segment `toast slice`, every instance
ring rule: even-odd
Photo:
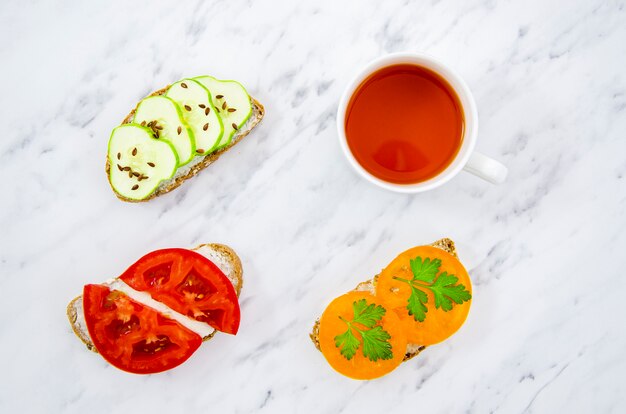
[[[241,262],[235,251],[226,245],[218,244],[202,244],[192,249],[206,257],[211,261],[224,273],[234,286],[237,295],[239,297],[243,283],[243,271]],[[89,350],[98,353],[90,337],[84,316],[82,294],[73,299],[67,306],[67,316],[73,331],[76,335],[86,346]],[[203,341],[207,341],[213,337],[217,331],[214,330],[203,337]],[[106,284],[113,284],[116,280],[112,280]]]
[[[105,168],[107,179],[113,191],[120,200],[128,202],[144,202],[169,192],[180,186],[183,182],[193,177],[205,168],[214,162],[224,153],[250,133],[251,130],[257,126],[262,119],[265,113],[264,107],[255,99],[251,97],[252,103],[252,113],[247,121],[237,132],[233,137],[231,142],[227,146],[208,155],[204,156],[196,156],[187,164],[178,168],[178,169],[173,177],[160,183],[156,190],[149,196],[140,200],[135,200],[124,197],[117,193],[111,184],[110,179],[110,170],[111,166],[107,157]],[[135,108],[123,119],[122,124],[132,123],[134,119]],[[164,95],[169,87],[168,86],[152,93],[148,96],[153,96]]]
[[[431,246],[442,249],[443,250],[457,258],[458,258],[454,242],[448,238],[443,238],[432,243]],[[366,291],[372,294],[375,294],[376,285],[378,274],[371,279],[360,283],[352,290],[357,291]],[[427,347],[419,344],[407,344],[407,347],[403,361],[407,361],[418,355],[422,351]],[[315,323],[309,336],[315,347],[320,351],[321,351],[319,343],[319,317]]]

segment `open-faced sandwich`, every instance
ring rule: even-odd
[[[84,286],[82,295],[72,300],[67,307],[67,313],[72,329],[89,349],[101,354],[104,359],[119,369],[135,374],[151,374],[171,369],[183,363],[198,349],[202,342],[212,338],[217,331],[235,335],[238,331],[240,320],[238,297],[243,283],[241,262],[233,250],[226,246],[218,244],[205,244],[192,249],[162,249],[147,254],[134,263],[119,277],[100,284],[91,284]]]
[[[153,93],[139,102],[136,108],[129,113],[120,125],[114,129],[109,140],[106,169],[109,182],[117,197],[124,201],[133,202],[146,201],[174,189],[216,160],[223,153],[242,139],[260,122],[264,115],[264,107],[250,96],[240,83],[230,80],[219,80],[208,75],[181,80]]]
[[[465,321],[470,308],[472,288],[468,273],[457,257],[454,243],[449,239],[442,239],[430,245],[414,247],[400,254],[373,279],[361,283],[352,291],[337,298],[330,303],[315,324],[310,336],[314,344],[322,353],[333,369],[350,378],[364,380],[377,378],[394,370],[401,362],[406,361],[417,355],[427,346],[441,342],[456,332]]]

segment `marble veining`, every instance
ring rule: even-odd
[[[3,137],[0,141],[0,235],[0,413],[66,413],[151,411],[168,412],[368,413],[385,412],[485,413],[624,412],[626,404],[626,334],[623,327],[626,256],[626,6],[623,1],[577,0],[451,1],[295,1],[73,2],[35,0],[0,4],[0,73],[4,81],[0,101]],[[335,131],[335,112],[343,87],[361,66],[384,53],[405,50],[426,52],[448,63],[464,77],[476,97],[480,120],[478,150],[502,160],[511,170],[506,184],[494,187],[464,172],[440,189],[417,195],[388,194],[359,178],[342,158]],[[154,376],[127,376],[88,351],[72,334],[65,317],[65,305],[87,284],[117,275],[142,254],[159,247],[188,246],[218,241],[233,246],[243,260],[242,325],[238,336],[218,335],[178,369]],[[401,250],[446,236],[452,238],[474,281],[474,300],[467,324],[450,341],[431,347],[381,380],[357,383],[335,374],[307,339],[311,325],[330,300],[375,274]],[[180,78],[203,74],[240,80],[266,108],[268,114],[257,129],[211,167],[175,191],[143,205],[120,203],[109,189],[103,169],[108,135],[141,97]]]

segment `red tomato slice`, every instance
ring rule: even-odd
[[[135,302],[125,294],[102,285],[85,285],[83,292],[84,315],[90,336],[98,352],[111,364],[124,371],[139,374],[151,374],[171,369],[179,365],[189,358],[202,343],[202,337],[177,322],[162,315],[155,310]]]
[[[152,298],[166,305],[176,311],[197,320],[208,324],[219,331],[236,335],[240,322],[240,310],[237,295],[231,282],[217,266],[205,257],[193,251],[184,249],[162,249],[145,255],[120,276],[120,279],[136,290],[148,292]]]

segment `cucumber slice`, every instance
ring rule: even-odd
[[[224,128],[224,132],[217,149],[222,148],[230,144],[234,135],[246,122],[252,113],[252,104],[251,99],[245,89],[240,83],[230,80],[219,80],[210,76],[201,76],[193,79],[204,85],[210,91],[213,102],[223,123]]]
[[[124,124],[115,128],[111,135],[108,146],[109,178],[113,189],[120,195],[128,199],[141,200],[151,195],[161,182],[174,176],[178,163],[178,158],[174,146],[165,140],[154,138],[152,129],[135,124]]]
[[[168,89],[165,95],[174,100],[182,111],[183,117],[192,130],[194,135],[197,155],[206,155],[212,152],[218,145],[223,134],[223,127],[222,122],[215,110],[208,90],[199,83],[191,79],[184,79],[171,85]]]
[[[181,110],[173,100],[164,96],[151,96],[140,101],[137,107],[133,123],[148,127],[153,130],[155,137],[168,142],[172,144],[178,156],[180,166],[188,163],[195,156],[195,141],[193,132],[183,118]]]

